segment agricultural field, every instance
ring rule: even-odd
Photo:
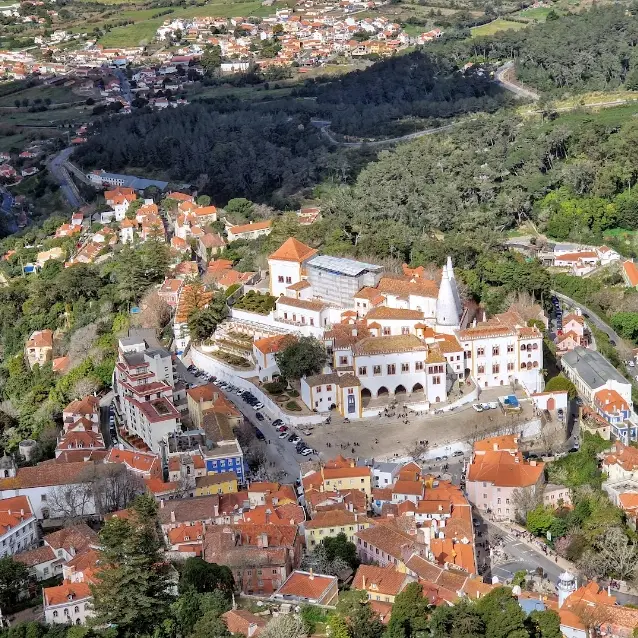
[[[31,104],[37,99],[44,101],[49,99],[53,105],[69,103],[83,102],[86,98],[73,93],[70,87],[59,85],[49,85],[47,86],[35,86],[12,93],[6,95],[0,96],[0,107],[13,107],[16,100],[21,100],[28,99]]]
[[[552,8],[548,7],[537,7],[535,8],[530,8],[522,10],[512,15],[518,18],[524,19],[528,19],[534,22],[544,22]]]
[[[471,31],[472,37],[490,36],[500,31],[510,30],[519,30],[525,28],[527,25],[523,23],[510,21],[503,19],[497,19],[489,23],[472,28]]]

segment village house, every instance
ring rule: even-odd
[[[25,351],[28,364],[31,369],[37,364],[43,366],[52,359],[53,349],[53,332],[48,329],[33,332],[25,344]]]

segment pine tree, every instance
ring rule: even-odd
[[[157,507],[151,496],[138,496],[132,507],[133,513],[129,519],[113,518],[107,521],[100,534],[100,569],[97,582],[92,587],[94,615],[93,622],[96,626],[104,625],[117,627],[118,635],[125,637],[152,635],[154,629],[168,616],[171,599],[168,566],[160,552],[161,544],[157,526]]]

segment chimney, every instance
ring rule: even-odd
[[[314,580],[314,575],[313,568],[310,568],[309,573],[309,578],[310,580]]]
[[[20,512],[21,516],[24,517],[24,509],[21,509]]]
[[[219,516],[219,503],[215,503],[213,507],[214,511],[214,516],[217,517]]]
[[[535,460],[531,460],[530,462],[530,466],[535,467],[536,467],[537,463]]]
[[[176,518],[175,515],[175,511],[173,510],[171,510],[170,514],[170,518],[171,522],[175,522]]]
[[[366,590],[366,579],[365,575],[362,575],[362,589],[365,590]]]
[[[164,499],[161,499],[160,504],[160,509],[163,509],[165,507],[165,503]]]

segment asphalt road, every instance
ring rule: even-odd
[[[585,317],[586,321],[590,323],[600,330],[604,332],[617,344],[622,343],[622,338],[606,323],[593,311],[580,303],[562,294],[552,290],[551,293],[557,297],[561,301],[568,304],[572,307],[580,309]]]
[[[59,185],[65,197],[72,208],[80,208],[84,203],[81,198],[77,189],[64,165],[73,151],[72,146],[64,149],[59,153],[51,158],[47,164],[49,171]]]
[[[520,84],[511,82],[506,78],[506,74],[514,65],[514,61],[509,61],[497,69],[495,76],[495,81],[504,88],[519,97],[529,99],[536,101],[541,97],[537,92],[527,88]]]

